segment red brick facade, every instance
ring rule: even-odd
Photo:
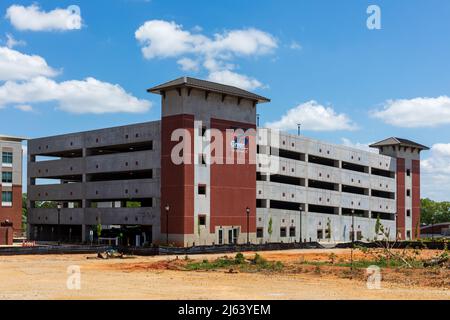
[[[13,243],[13,228],[9,227],[0,227],[0,245],[12,245]]]
[[[190,145],[191,154],[186,153],[182,156],[190,158],[190,164],[174,164],[171,158],[172,148],[180,142],[171,140],[172,132],[177,129],[183,128],[188,130],[193,138],[194,136],[194,115],[183,115],[167,116],[162,118],[161,125],[161,225],[161,233],[165,234],[167,225],[165,207],[168,203],[170,207],[169,216],[169,234],[173,235],[194,234],[194,190],[194,144],[193,139],[190,139],[191,147]],[[176,244],[184,245],[181,242]]]
[[[215,227],[226,226],[240,226],[243,233],[247,233],[247,219],[246,208],[250,208],[249,225],[249,232],[252,233],[256,232],[256,166],[255,162],[256,152],[256,137],[250,135],[248,138],[247,152],[245,154],[245,164],[237,164],[237,160],[238,152],[243,152],[245,151],[231,152],[235,164],[226,164],[226,158],[231,156],[226,154],[227,144],[231,142],[224,138],[223,145],[223,160],[224,164],[211,164],[210,175],[210,188],[211,200],[210,198],[211,217],[210,232],[215,233]],[[245,130],[250,129],[256,130],[255,125],[251,124],[215,119],[211,119],[211,129],[216,129],[221,131],[224,137],[227,129],[233,129],[237,128]]]
[[[18,235],[22,230],[22,186],[13,186],[12,190],[13,194],[13,202],[12,200],[13,206],[11,207],[2,207],[0,202],[0,224],[8,220],[13,224],[14,233]],[[0,184],[0,195],[2,190]]]

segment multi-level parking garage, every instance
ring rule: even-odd
[[[30,210],[29,223],[33,226],[30,231],[32,238],[50,240],[75,241],[88,238],[90,231],[99,224],[107,226],[136,225],[142,226],[135,232],[145,235],[145,242],[151,242],[159,233],[160,163],[160,122],[149,122],[141,124],[32,140],[29,143],[29,152],[28,175],[29,179],[28,194]],[[52,204],[50,209],[48,204]]]
[[[370,152],[256,127],[256,105],[270,100],[238,88],[185,77],[151,88],[149,92],[161,94],[162,120],[120,127],[29,140],[28,178],[30,238],[43,240],[88,241],[98,225],[102,225],[103,235],[113,228],[127,233],[126,244],[160,243],[168,242],[183,246],[250,242],[347,241],[354,239],[372,240],[377,237],[375,225],[379,220],[391,239],[410,239],[418,237],[420,210],[420,152],[427,147],[404,139],[390,138],[372,145],[379,152]],[[223,146],[233,146],[223,154],[223,159],[235,159],[237,153],[244,155],[245,163],[211,163],[204,160],[205,147],[218,139],[217,133],[226,138],[229,130],[236,133],[239,128],[245,133],[232,135],[233,141],[224,140]],[[173,152],[181,142],[183,146],[182,158],[189,161],[173,162]],[[178,135],[180,128],[186,135]]]
[[[378,217],[385,227],[392,229],[392,237],[395,237],[396,191],[396,159],[388,156],[327,143],[309,138],[281,133],[274,136],[269,130],[261,135],[258,148],[257,189],[258,237],[263,241],[273,240],[280,241],[311,240],[347,241],[351,239],[352,223],[352,215],[355,222],[355,239],[374,237],[375,223]],[[272,172],[270,162],[276,162],[276,171]],[[272,221],[272,234],[268,234],[270,218]],[[271,137],[278,140],[274,143],[268,141]]]

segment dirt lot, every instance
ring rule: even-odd
[[[282,271],[243,272],[231,273],[227,270],[203,271],[180,271],[187,262],[183,257],[168,256],[148,257],[136,257],[128,259],[101,260],[93,259],[96,255],[57,255],[0,257],[0,299],[245,299],[445,299],[450,300],[450,271],[446,269],[382,269],[383,281],[379,290],[369,290],[366,286],[366,276],[363,269],[356,272],[352,279],[348,276],[348,268],[331,265],[317,266],[308,262],[329,262],[331,253],[336,262],[348,261],[350,253],[349,249],[332,249],[328,250],[299,250],[264,252],[259,253],[269,261],[281,261],[284,266]],[[81,290],[68,290],[66,284],[68,277],[67,268],[72,265],[81,267]],[[199,262],[205,259],[212,260],[224,255],[189,256]],[[355,250],[354,260],[366,258],[366,254]],[[433,257],[437,252],[423,250],[421,254],[425,257]],[[245,253],[246,257],[253,257],[255,253]],[[234,257],[233,253],[227,256]]]

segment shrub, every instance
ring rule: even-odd
[[[252,261],[255,265],[261,265],[261,266],[266,264],[267,262],[267,260],[265,259],[257,253],[256,252],[255,256]]]
[[[235,263],[239,265],[240,264],[246,263],[245,262],[245,258],[243,254],[239,252],[239,253],[236,254],[235,259]]]

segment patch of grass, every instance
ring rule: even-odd
[[[187,263],[185,267],[188,270],[211,270],[224,268],[228,268],[232,267],[236,265],[236,261],[227,257],[223,257],[212,261],[209,261],[205,259],[203,261],[199,262],[195,261]]]
[[[242,253],[238,253],[233,259],[225,256],[211,261],[205,259],[200,262],[197,261],[189,262],[185,265],[186,270],[192,271],[197,270],[207,270],[228,269],[232,269],[237,268],[242,271],[246,271],[248,272],[265,270],[274,271],[278,271],[282,270],[284,266],[281,262],[277,261],[273,262],[265,259],[258,254],[255,254],[254,258],[253,258],[248,261],[245,258]]]
[[[404,262],[398,259],[388,259],[381,258],[374,260],[357,260],[353,262],[353,267],[359,269],[364,269],[372,265],[375,265],[381,268],[395,268],[404,267]],[[350,262],[346,262],[340,261],[336,262],[333,264],[328,261],[305,261],[301,264],[305,264],[319,266],[325,266],[330,265],[342,267],[351,267],[352,265]],[[412,260],[407,262],[409,262],[413,268],[423,268],[423,262],[415,260]]]

